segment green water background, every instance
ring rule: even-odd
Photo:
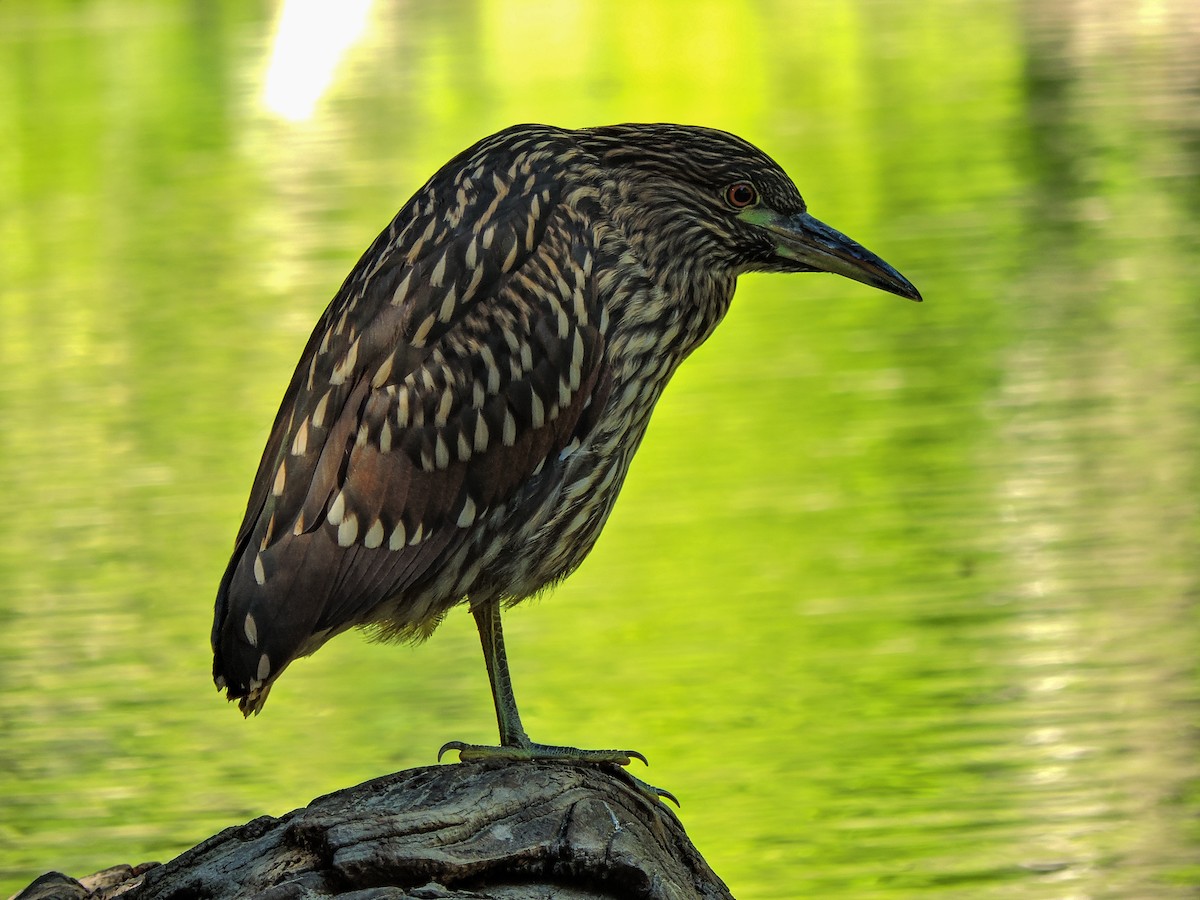
[[[680,795],[688,832],[738,897],[1158,898],[1200,893],[1200,729],[1197,460],[1200,425],[1200,17],[1190,0],[696,2],[376,2],[309,110],[272,111],[268,83],[300,91],[316,60],[277,76],[280,8],[267,2],[5,0],[0,6],[0,896],[51,868],[81,876],[115,863],[169,858],[219,829],[400,768],[430,764],[443,740],[493,741],[495,724],[472,623],[460,612],[419,649],[373,645],[348,634],[287,671],[262,717],[246,723],[211,690],[208,639],[212,600],[274,411],[307,334],[350,266],[403,201],[440,163],[482,135],[521,120],[576,126],[633,120],[685,121],[729,128],[765,148],[794,176],[814,213],[877,251],[919,285],[928,302],[914,305],[832,276],[746,276],[728,320],[671,384],[598,549],[566,585],[507,616],[510,651],[526,724],[537,740],[641,749],[653,763],[646,777]]]

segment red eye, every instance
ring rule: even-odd
[[[732,207],[736,209],[743,209],[758,203],[758,194],[753,185],[747,182],[738,182],[729,186],[725,192],[725,201]]]

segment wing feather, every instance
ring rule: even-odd
[[[510,502],[529,479],[592,424],[597,390],[605,385],[603,342],[589,277],[595,234],[578,212],[560,202],[557,173],[539,171],[534,157],[480,193],[474,174],[489,168],[473,158],[453,162],[415,197],[364,255],[320,320],[295,371],[263,455],[232,560],[221,585],[214,628],[215,674],[247,712],[256,711],[282,668],[341,630],[374,621],[372,614],[384,601],[412,621],[386,622],[394,630],[424,633],[459,596],[438,597],[407,609],[404,598],[430,588],[450,554],[487,521],[489,512]],[[449,203],[456,213],[438,219],[433,212]]]

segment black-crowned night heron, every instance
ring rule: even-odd
[[[367,626],[383,639],[424,639],[454,605],[469,603],[480,633],[499,723],[500,749],[448,743],[463,756],[551,757],[626,764],[633,751],[581,750],[531,743],[518,716],[502,638],[500,610],[568,576],[589,553],[608,518],[660,394],[680,363],[708,337],[729,308],[738,275],[747,272],[833,272],[915,301],[921,298],[911,283],[878,257],[813,217],[789,177],[765,154],[737,136],[706,128],[654,123],[569,130],[537,125],[516,126],[490,136],[456,156],[415,194],[361,258],[318,323],[289,384],[260,464],[231,561],[219,588],[212,637],[215,681],[247,714],[259,712],[285,667],[349,628]]]

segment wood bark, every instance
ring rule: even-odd
[[[264,817],[222,831],[164,865],[118,866],[79,881],[57,873],[45,874],[18,895],[19,900],[213,900],[254,897],[263,900],[447,900],[452,897],[496,900],[651,898],[661,900],[732,897],[692,844],[674,813],[617,768],[562,763],[484,761],[406,770],[325,796],[280,818]]]

